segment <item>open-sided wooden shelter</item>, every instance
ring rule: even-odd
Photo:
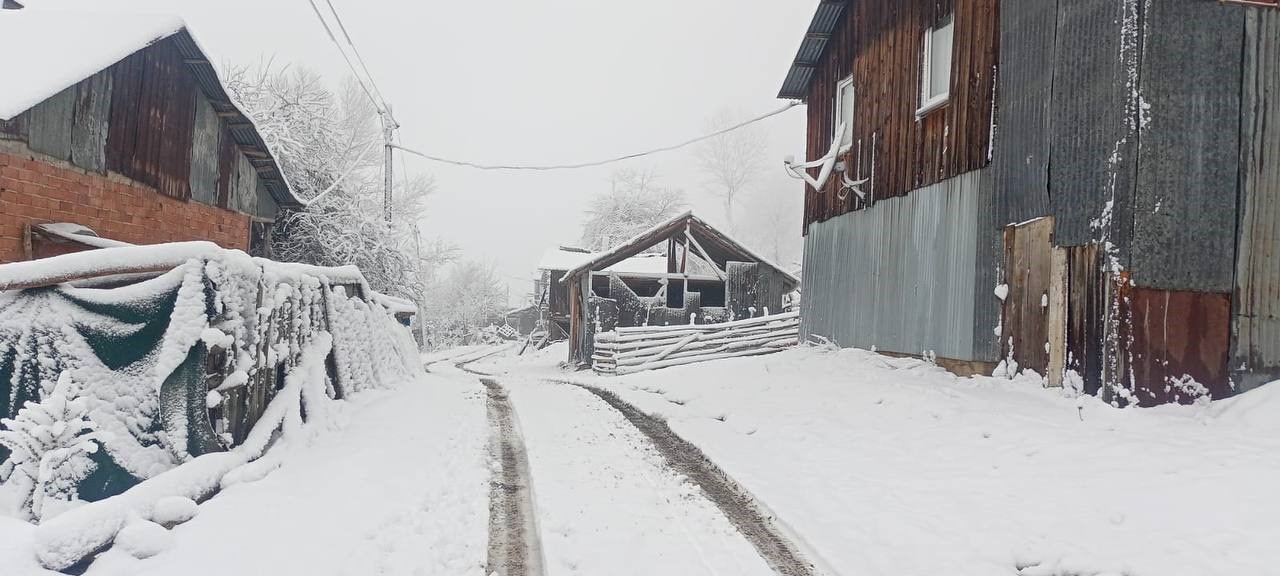
[[[784,295],[798,288],[799,280],[689,212],[685,212],[608,251],[593,255],[552,282],[551,291],[564,291],[569,308],[570,361],[582,365],[590,363],[594,333],[622,327],[720,322],[757,316],[782,311]],[[666,270],[659,272],[627,272],[625,280],[609,267],[666,244]]]

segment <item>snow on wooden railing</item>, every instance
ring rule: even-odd
[[[595,336],[595,351],[592,358],[594,370],[599,374],[621,375],[648,370],[719,359],[772,353],[794,346],[798,341],[799,317],[797,312],[786,313],[716,324],[619,328],[612,332],[600,333]]]

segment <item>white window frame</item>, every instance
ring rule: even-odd
[[[950,27],[952,35],[952,41],[951,52],[954,56],[954,49],[955,19],[953,14],[942,27],[935,25],[926,29],[923,36],[921,57],[920,104],[915,115],[920,117],[946,104],[949,100],[950,95],[949,91],[952,71],[950,63],[947,70],[947,89],[939,94],[930,96],[930,88],[933,71],[932,67],[935,33],[945,27]]]
[[[843,96],[846,89],[852,92],[850,104],[856,112],[856,92],[852,75],[851,75],[838,82],[835,94],[835,101],[833,109],[834,113],[832,124],[833,131],[838,127],[842,120],[843,116]],[[844,127],[845,131],[841,138],[840,143],[839,152],[842,153],[851,149],[853,142],[853,118],[851,114],[850,123]]]

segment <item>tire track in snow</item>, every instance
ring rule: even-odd
[[[490,456],[497,469],[493,471],[490,484],[489,544],[486,573],[499,576],[542,576],[545,572],[533,503],[527,458],[515,413],[504,388],[496,379],[468,367],[472,363],[503,351],[502,349],[454,364],[459,369],[477,376],[487,391],[487,413],[490,430]]]
[[[763,513],[755,498],[706,457],[700,449],[674,433],[664,420],[648,415],[611,392],[596,387],[563,380],[546,380],[553,383],[570,385],[582,388],[592,393],[621,414],[653,444],[671,467],[701,488],[704,494],[748,541],[771,568],[780,576],[816,576],[820,572],[775,525],[770,517]]]

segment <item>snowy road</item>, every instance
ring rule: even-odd
[[[531,380],[505,381],[524,433],[548,575],[598,575],[709,574],[762,575],[774,573],[750,544],[696,486],[669,468],[663,456],[622,415],[589,392],[580,388]]]

